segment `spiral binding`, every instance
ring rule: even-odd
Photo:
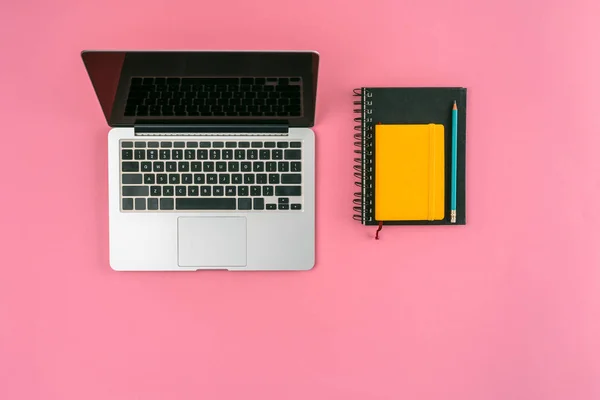
[[[359,221],[364,224],[369,221],[372,221],[373,216],[372,209],[373,207],[371,195],[372,191],[372,159],[373,147],[372,140],[373,136],[372,129],[372,120],[370,116],[371,110],[367,107],[371,105],[369,98],[373,95],[369,91],[369,89],[353,89],[353,96],[362,98],[359,100],[355,100],[354,105],[359,107],[354,109],[354,113],[359,114],[354,120],[357,124],[354,128],[354,145],[358,148],[353,151],[358,155],[354,159],[354,177],[358,179],[354,184],[360,188],[360,192],[354,192],[353,209],[357,214],[353,214],[353,219]]]

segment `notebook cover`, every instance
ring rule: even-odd
[[[459,87],[364,87],[354,91],[360,100],[355,101],[356,111],[359,115],[355,120],[361,124],[356,127],[355,144],[359,147],[356,151],[359,173],[355,174],[360,180],[357,184],[362,190],[356,193],[355,210],[360,212],[357,219],[366,225],[377,225],[379,221],[375,220],[375,174],[375,124],[440,124],[444,126],[444,146],[445,150],[444,167],[444,218],[440,220],[405,220],[383,221],[384,225],[466,225],[466,176],[466,133],[467,89]],[[452,105],[455,100],[458,106],[457,179],[457,219],[455,224],[450,223],[451,146],[452,124]]]
[[[376,124],[375,129],[375,151],[378,155],[375,159],[375,217],[376,221],[405,220],[442,220],[445,214],[444,203],[444,155],[444,127],[440,124],[412,124],[392,125]]]

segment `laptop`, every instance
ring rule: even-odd
[[[310,51],[82,51],[82,59],[110,129],[108,136],[108,192],[110,265],[115,270],[127,271],[266,270],[309,270],[315,265],[315,149],[314,126],[319,54]]]

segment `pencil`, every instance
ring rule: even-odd
[[[452,142],[451,165],[451,207],[450,213],[451,219],[451,223],[456,223],[456,203],[457,181],[457,115],[458,111],[456,101],[454,101],[452,112]]]

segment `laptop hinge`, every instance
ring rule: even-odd
[[[286,136],[290,133],[288,125],[280,124],[139,124],[135,124],[134,129],[135,135],[140,136]]]

